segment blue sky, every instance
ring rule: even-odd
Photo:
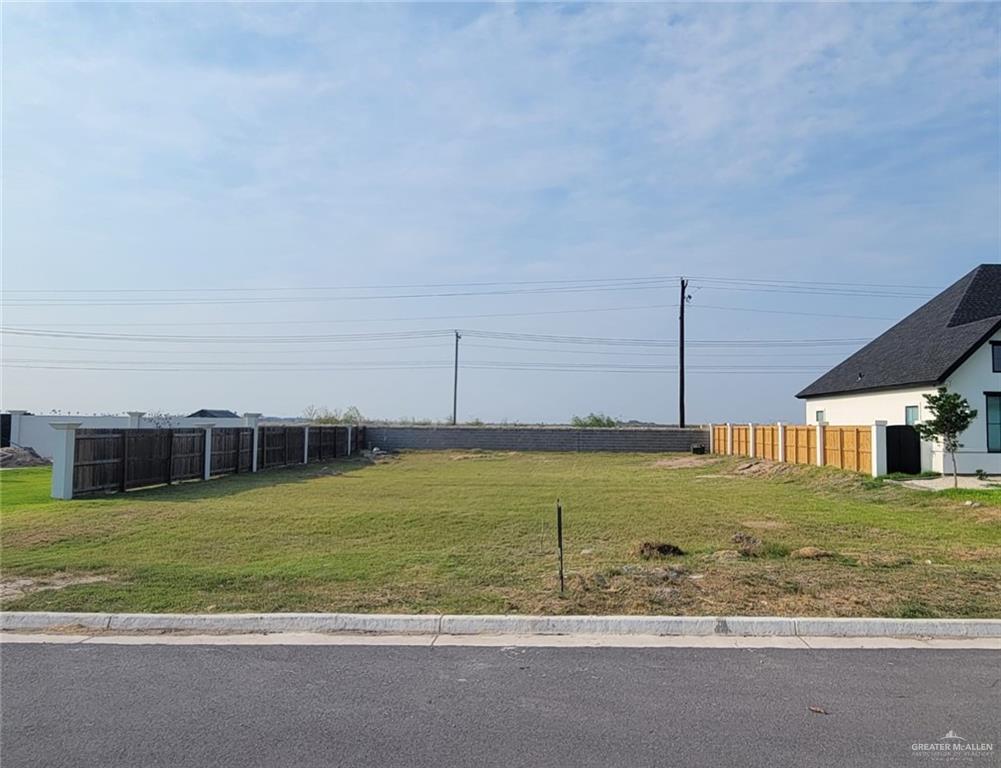
[[[87,333],[219,335],[344,334],[459,328],[536,334],[676,340],[676,286],[668,282],[628,290],[379,299],[381,285],[693,276],[688,332],[692,340],[870,338],[980,262],[999,261],[1001,194],[999,147],[999,7],[995,5],[343,5],[3,4],[3,325]],[[42,411],[192,410],[212,406],[294,415],[307,405],[356,406],[374,417],[444,417],[451,408],[450,369],[405,369],[408,362],[448,363],[452,341],[439,336],[411,342],[213,344],[4,335],[3,407]],[[591,409],[648,421],[676,418],[676,381],[673,372],[470,370],[461,372],[460,418],[558,421]],[[689,375],[690,420],[799,419],[794,393],[853,348],[846,344],[805,349],[693,348]],[[467,338],[464,361],[674,365],[669,348],[485,343]],[[820,295],[724,289],[702,278],[868,283],[901,295]],[[251,290],[227,296],[288,298],[282,302],[212,303],[219,294],[181,291],[221,287]],[[797,368],[776,374],[723,372],[727,365]],[[100,294],[106,289],[178,290],[174,293]],[[261,361],[287,361],[281,371],[252,369]],[[133,304],[66,306],[73,301],[125,301]],[[402,370],[358,370],[368,360]],[[85,293],[19,293],[39,289],[76,289]],[[339,370],[302,371],[312,360]],[[241,370],[203,370],[228,360]]]

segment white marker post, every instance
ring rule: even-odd
[[[75,431],[81,426],[81,422],[56,422],[49,425],[61,433],[60,438],[55,447],[51,485],[51,497],[59,499],[73,499],[73,484],[75,460]]]

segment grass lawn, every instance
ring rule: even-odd
[[[0,549],[5,609],[96,611],[311,611],[743,614],[776,615],[1001,617],[1001,491],[922,492],[837,471],[784,465],[759,465],[765,471],[739,472],[739,460],[640,454],[412,452],[370,463],[355,460],[66,502],[50,500],[48,468],[0,471]],[[567,592],[560,596],[556,570],[554,502],[558,496],[565,506]],[[637,551],[646,541],[674,543],[685,555],[646,560]],[[829,552],[819,560],[791,556],[805,546]],[[733,535],[751,536],[751,555],[738,554]]]

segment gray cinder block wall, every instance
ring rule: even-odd
[[[702,428],[610,428],[463,426],[370,426],[366,427],[366,447],[387,450],[420,449],[440,450],[455,449],[470,449],[532,451],[556,451],[689,452],[694,444],[709,447],[709,431]]]

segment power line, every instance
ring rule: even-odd
[[[367,290],[390,289],[468,287],[547,285],[571,285],[629,283],[646,281],[671,282],[678,279],[679,275],[645,275],[639,276],[599,278],[572,278],[528,280],[466,281],[408,283],[348,284],[332,286],[207,286],[172,288],[133,287],[129,288],[2,288],[2,293],[63,294],[89,293],[93,294],[148,293],[156,294],[173,293],[211,293],[226,292],[261,293],[265,292]],[[697,281],[771,285],[863,288],[882,288],[913,289],[935,291],[941,290],[941,286],[855,282],[820,281],[716,276],[702,275],[689,278]]]
[[[5,300],[4,306],[18,307],[39,306],[93,307],[158,306],[173,306],[259,304],[272,304],[362,301],[512,295],[566,294],[575,293],[611,292],[659,289],[667,284],[662,281],[644,283],[629,283],[606,285],[500,289],[481,291],[452,291],[425,293],[406,293],[375,295],[299,296],[275,297],[250,297],[215,299],[188,299],[166,300],[155,299],[118,301],[66,300],[13,301]]]
[[[643,305],[515,312],[438,315],[411,316],[403,317],[377,317],[301,320],[258,320],[252,321],[230,320],[219,321],[143,322],[82,322],[31,324],[23,324],[18,327],[25,328],[42,329],[65,326],[74,327],[140,327],[209,326],[256,326],[279,325],[310,325],[351,323],[396,322],[520,317],[573,314],[588,314],[602,312],[635,311],[674,308],[677,304],[651,304]]]
[[[331,365],[302,367],[281,366],[277,367],[262,367],[212,368],[203,366],[185,367],[172,366],[164,368],[162,363],[156,366],[124,367],[73,365],[46,365],[14,363],[6,366],[13,369],[107,372],[193,372],[214,373],[237,372],[241,373],[351,371],[386,370],[448,370],[452,368],[452,361],[433,363],[410,363],[404,364],[335,366]],[[493,362],[471,361],[463,364],[466,369],[516,371],[548,371],[590,373],[662,373],[678,371],[676,366],[634,366],[602,367],[544,363],[532,365]],[[757,374],[791,374],[814,373],[823,368],[769,366],[752,367],[689,367],[702,373],[735,375],[744,373]]]
[[[200,336],[107,333],[45,330],[5,327],[0,329],[0,333],[27,337],[81,339],[154,343],[317,343],[355,343],[365,341],[377,341],[450,337],[455,331],[451,329],[438,329],[347,334],[312,334],[289,336],[246,335]],[[659,347],[676,347],[678,342],[673,340],[614,337],[575,336],[463,329],[458,329],[465,335],[474,338],[515,341],[584,345]],[[690,340],[688,344],[699,346],[754,346],[803,347],[852,344],[868,341],[864,338],[842,338],[838,339],[742,339]]]

